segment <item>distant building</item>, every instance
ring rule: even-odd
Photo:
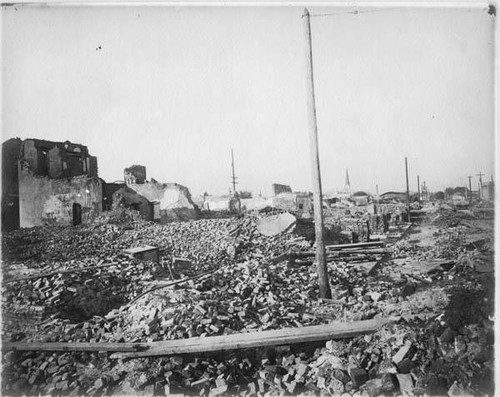
[[[451,199],[454,205],[459,206],[464,206],[468,205],[466,194],[460,191],[461,192],[457,192],[452,195]]]
[[[102,182],[98,177],[97,158],[89,154],[86,146],[69,142],[57,142],[35,139],[22,140],[16,137],[3,143],[2,148],[2,230],[7,231],[22,227],[28,227],[48,225],[74,225],[86,222],[95,214],[102,211]]]
[[[273,195],[275,196],[281,193],[291,193],[292,191],[291,187],[288,185],[276,184],[272,184]]]
[[[380,201],[383,202],[389,203],[394,202],[406,202],[407,200],[407,193],[405,192],[394,192],[390,191],[380,195]]]
[[[290,192],[288,193],[282,193],[277,195],[272,198],[272,207],[290,212],[300,217],[309,218],[313,216],[313,202],[311,193],[301,192]]]
[[[345,182],[343,191],[348,194],[352,193],[351,192],[350,177],[349,179],[348,169],[346,169],[346,171]]]
[[[238,213],[241,209],[241,203],[239,198],[233,195],[223,195],[219,196],[209,195],[205,195],[203,203],[202,210],[207,211],[217,212]],[[252,200],[251,198],[247,200]]]
[[[324,194],[323,197],[326,205],[330,205],[335,204],[341,202],[347,205],[347,200],[351,198],[352,195],[351,190],[350,180],[348,172],[348,169],[346,169],[345,180],[344,185],[342,189]]]
[[[346,170],[345,181],[343,189],[337,192],[338,193],[334,196],[342,200],[346,200],[352,197],[351,189],[350,180],[347,168]]]
[[[359,206],[368,205],[369,199],[370,197],[368,193],[361,191],[360,191],[353,193],[350,199],[352,201],[357,205]]]
[[[439,191],[432,194],[431,195],[431,200],[445,200],[445,193],[443,191]]]
[[[273,198],[256,197],[256,198],[245,199],[241,199],[241,207],[242,211],[257,211],[263,209],[267,207],[272,207],[273,205]]]
[[[483,199],[486,200],[490,201],[494,201],[495,199],[494,185],[494,181],[492,180],[486,183],[483,183],[482,190]]]

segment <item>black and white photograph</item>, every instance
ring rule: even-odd
[[[324,397],[495,396],[496,255],[500,247],[495,186],[499,168],[497,3],[477,0],[469,2],[119,2],[3,2],[1,9],[1,326],[1,396],[190,396],[209,397],[320,396]]]

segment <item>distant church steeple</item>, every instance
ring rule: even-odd
[[[349,178],[348,169],[346,169],[346,173],[344,189],[345,192],[350,192],[351,188],[350,182]]]

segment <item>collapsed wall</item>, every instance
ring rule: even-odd
[[[197,219],[198,215],[198,209],[191,199],[191,195],[187,187],[174,183],[146,183],[142,184],[129,184],[116,191],[113,195],[113,202],[115,206],[120,205],[134,209],[138,211],[144,219],[164,223],[174,221],[183,221]]]
[[[166,183],[162,184],[151,184],[148,186],[156,186],[160,185],[160,189],[163,193],[163,194],[159,201],[160,222],[181,221],[193,219],[197,219],[198,213],[198,209],[193,202],[188,188],[176,183]]]
[[[124,170],[124,178],[125,184],[142,184],[146,183],[146,167],[139,165],[134,165]]]

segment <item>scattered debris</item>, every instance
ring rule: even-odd
[[[331,226],[338,220],[360,226],[373,221],[372,230],[385,237],[382,241],[340,240],[328,248],[328,268],[333,299],[320,299],[310,240],[299,233],[300,223],[282,211],[268,210],[241,216],[162,225],[143,221],[130,210],[118,209],[96,218],[94,223],[73,228],[49,227],[16,230],[2,236],[3,274],[3,395],[142,395],[195,394],[200,396],[285,394],[326,395],[493,395],[493,302],[494,280],[485,270],[494,269],[492,222],[445,210],[424,208],[421,223],[412,226],[392,220],[385,234],[383,222],[359,207],[350,207],[348,216],[345,209],[336,209],[343,216],[326,218]],[[345,339],[333,340],[330,331],[316,340],[310,330],[335,328],[337,324],[344,328],[357,324],[378,324],[360,335],[356,330]],[[160,261],[134,258],[124,254],[124,250],[148,246],[157,247]],[[209,347],[205,345],[214,339],[224,341],[255,341],[251,343]],[[193,346],[191,337],[200,342],[196,351],[164,350],[169,346]],[[261,234],[258,225],[269,224],[270,235]],[[274,335],[274,339],[257,342],[262,335]],[[388,208],[379,208],[378,215],[391,213]],[[286,339],[291,334],[298,336],[296,340]],[[285,232],[295,225],[295,232]],[[386,317],[395,320],[384,324]]]

